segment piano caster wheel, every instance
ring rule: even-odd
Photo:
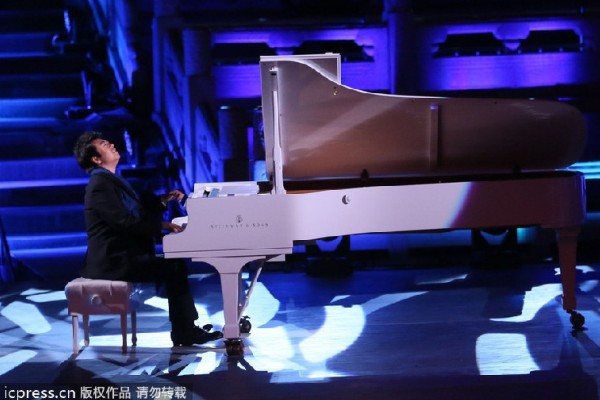
[[[579,331],[583,330],[583,326],[585,322],[585,317],[581,314],[573,310],[569,311],[567,311],[570,315],[570,321],[572,325],[574,330]]]
[[[209,332],[213,329],[213,325],[211,324],[204,324],[206,325],[202,326],[202,329],[208,332]]]
[[[229,356],[243,356],[244,352],[244,348],[242,340],[238,339],[229,339],[225,340],[225,345],[228,357]]]
[[[240,328],[240,333],[245,333],[245,334],[249,333],[252,327],[251,323],[248,316],[245,316],[240,319],[240,324],[239,322]]]

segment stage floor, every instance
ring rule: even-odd
[[[98,388],[128,388],[133,399],[142,394],[139,390],[163,391],[163,398],[177,398],[184,387],[187,398],[210,399],[461,399],[599,399],[600,378],[600,265],[579,265],[578,309],[586,318],[586,330],[573,334],[568,316],[560,306],[561,286],[555,263],[488,269],[458,266],[442,268],[400,269],[380,268],[360,269],[347,276],[315,277],[295,268],[263,271],[246,312],[253,326],[242,358],[227,357],[222,340],[204,346],[171,348],[165,299],[157,296],[154,286],[144,285],[140,295],[143,302],[138,314],[138,344],[122,355],[119,318],[112,316],[91,316],[91,344],[73,356],[70,323],[63,289],[66,282],[59,280],[22,282],[0,288],[0,381],[5,399],[13,388],[74,388],[81,395],[83,390],[96,390],[98,398],[115,398]],[[218,329],[222,324],[221,292],[217,274],[193,273],[190,278],[202,324],[210,322]]]

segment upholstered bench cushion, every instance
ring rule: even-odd
[[[65,288],[65,291],[68,302],[68,310],[69,314],[91,315],[114,314],[128,313],[136,307],[135,300],[131,297],[134,292],[133,286],[130,282],[95,279],[77,278],[68,283]]]

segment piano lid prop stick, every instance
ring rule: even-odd
[[[429,155],[429,171],[434,171],[438,167],[439,159],[439,104],[430,104],[430,116]]]
[[[283,183],[283,165],[281,143],[280,130],[279,99],[277,90],[272,90],[273,111],[273,127],[274,131],[273,140],[273,178],[274,184],[273,186],[274,194],[285,194],[285,191]],[[275,77],[276,68],[270,76]]]

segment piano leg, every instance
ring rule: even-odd
[[[559,254],[559,262],[561,279],[563,290],[563,309],[567,311],[571,315],[570,320],[575,330],[581,330],[585,322],[585,318],[575,310],[576,306],[576,264],[577,240],[580,229],[579,227],[570,227],[568,228],[558,228],[556,232]]]
[[[213,266],[218,272],[220,276],[222,292],[225,325],[223,327],[223,334],[228,355],[243,355],[243,344],[240,338],[240,326],[241,314],[243,310],[243,303],[241,300],[241,279],[240,274],[243,267],[249,262],[266,258],[263,256],[249,256],[247,257],[230,257],[207,259],[202,260]]]

